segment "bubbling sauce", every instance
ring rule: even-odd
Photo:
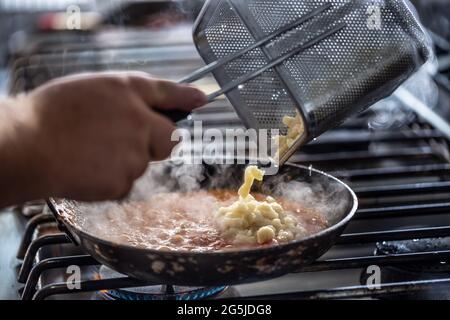
[[[221,233],[213,214],[223,207],[229,206],[238,200],[237,191],[225,190],[211,190],[186,193],[163,193],[155,195],[145,202],[138,202],[128,203],[114,209],[104,212],[101,217],[97,217],[96,223],[88,223],[84,225],[85,230],[107,240],[117,243],[131,245],[136,247],[160,250],[205,252],[210,251],[219,251],[244,248],[254,248],[275,245],[282,242],[275,239],[266,244],[250,243],[236,244]],[[300,204],[280,197],[275,197],[276,201],[283,206],[285,212],[295,217],[298,223],[304,230],[300,238],[316,233],[327,227],[327,222],[324,216],[315,210],[304,207]],[[263,201],[267,196],[256,193],[252,195],[256,200]]]

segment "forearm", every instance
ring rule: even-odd
[[[0,208],[30,200],[45,197],[48,192],[46,185],[41,172],[38,156],[33,156],[34,151],[38,149],[33,130],[34,125],[30,108],[26,104],[26,100],[22,98],[4,100],[0,102]]]

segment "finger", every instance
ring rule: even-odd
[[[155,112],[150,112],[150,140],[149,151],[151,160],[161,160],[165,159],[170,155],[172,150],[178,142],[175,141],[171,141],[172,134],[176,128],[174,124],[170,120],[163,116]]]
[[[169,81],[151,78],[151,77],[138,74],[133,74],[129,76],[133,88],[146,104],[154,108],[165,109],[179,109],[189,111],[197,107],[204,105],[207,101],[206,95],[198,89],[190,85],[184,84],[179,84]]]

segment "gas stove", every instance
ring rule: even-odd
[[[313,152],[301,152],[302,157],[314,157],[313,166],[327,165],[329,171],[349,182],[357,193],[361,204],[357,214],[336,245],[319,260],[301,272],[268,281],[234,286],[214,288],[184,288],[142,282],[119,274],[102,266],[75,246],[65,234],[58,231],[52,216],[45,207],[28,221],[17,256],[16,264],[19,268],[18,275],[11,271],[11,286],[17,287],[15,276],[26,286],[21,292],[23,299],[137,299],[216,299],[236,297],[243,299],[262,298],[266,299],[375,298],[445,298],[450,285],[450,218],[448,214],[450,189],[449,177],[450,169],[445,153],[438,152],[432,145],[446,143],[437,132],[418,121],[403,129],[402,134],[408,137],[408,146],[396,148],[396,152],[379,155],[370,150],[361,150],[375,143],[394,145],[406,143],[395,133],[384,132],[379,138],[376,132],[367,137],[365,147],[361,137],[351,134],[363,130],[356,119],[340,129],[349,131],[348,140],[355,136],[355,151],[345,147],[344,142],[334,157],[327,146],[330,138],[324,139],[324,145],[318,140],[312,144]],[[66,285],[71,273],[66,273],[70,266],[80,266],[82,276],[78,290],[72,290]],[[374,267],[380,269],[381,281],[379,288],[374,289],[366,285]],[[9,219],[26,220],[22,214],[10,212]],[[327,152],[324,158],[318,156],[322,148]],[[403,151],[416,149],[417,153]],[[347,158],[341,157],[345,151]]]
[[[148,283],[122,275],[101,265],[71,242],[70,238],[58,229],[55,220],[44,203],[27,204],[0,213],[0,299],[106,299],[110,300],[213,299],[329,299],[358,298],[387,299],[446,298],[450,288],[450,186],[449,140],[442,133],[414,114],[408,114],[400,124],[377,127],[369,125],[379,113],[370,111],[351,119],[338,128],[325,134],[305,147],[293,156],[292,161],[326,171],[346,181],[358,195],[360,207],[355,217],[333,248],[313,264],[296,273],[266,281],[240,285],[206,288],[190,288],[173,286],[169,284]],[[76,72],[111,70],[141,70],[164,78],[177,79],[202,65],[190,39],[190,25],[183,25],[168,31],[116,30],[91,33],[37,35],[29,48],[15,54],[10,70],[10,91],[14,93],[31,89],[52,78]],[[209,105],[196,111],[179,125],[190,128],[194,121],[202,121],[204,128],[239,128],[243,125],[225,98]],[[439,85],[439,97],[435,109],[445,115],[450,106],[450,68],[443,63],[435,80]],[[444,39],[440,38],[438,51],[440,61],[446,62],[450,55]],[[207,89],[216,86],[210,77],[198,84]],[[381,282],[370,285],[374,275],[379,275]],[[77,267],[81,278],[72,278]]]

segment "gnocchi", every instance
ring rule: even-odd
[[[286,126],[288,130],[286,135],[279,135],[274,137],[274,139],[278,149],[275,158],[278,159],[286,153],[296,142],[300,138],[304,132],[304,126],[303,121],[298,111],[295,117],[285,116],[282,121],[285,126]]]
[[[256,200],[250,193],[251,188],[255,180],[262,181],[264,172],[255,166],[248,166],[245,171],[244,184],[238,189],[239,199],[229,206],[219,208],[216,215],[217,220],[221,231],[225,237],[235,244],[267,244],[276,241],[280,241],[284,242],[291,241],[301,235],[305,234],[306,230],[300,226],[295,217],[286,213],[281,204],[277,203],[275,199],[269,196],[263,201]]]

